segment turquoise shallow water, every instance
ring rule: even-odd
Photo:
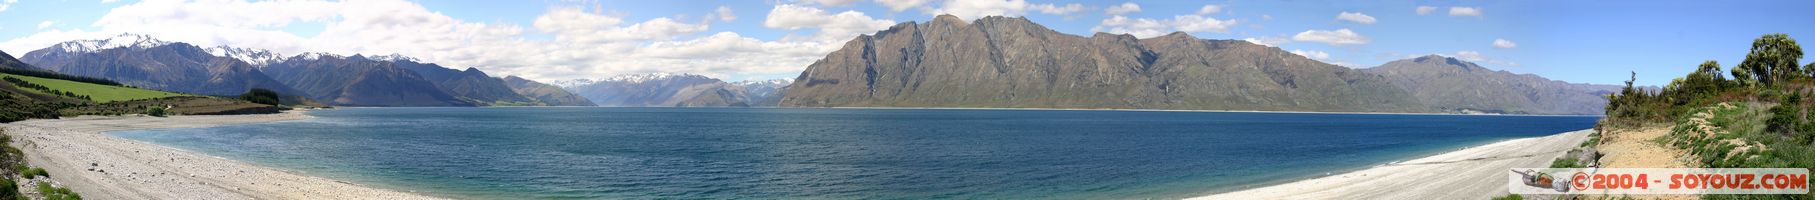
[[[1511,138],[1542,136],[1590,128],[1597,117],[1412,115],[1029,110],[805,109],[677,108],[512,108],[357,108],[311,111],[309,120],[185,129],[142,130],[115,132],[117,136],[341,180],[450,197],[492,199],[740,198],[744,199],[859,198],[904,199],[949,198],[978,199],[1108,199],[1189,197],[1348,170]]]

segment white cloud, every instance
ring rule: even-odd
[[[807,1],[822,5],[835,6],[841,6],[848,5],[857,1],[858,0],[807,0]]]
[[[1478,8],[1472,7],[1450,7],[1449,12],[1449,16],[1474,16],[1478,17],[1482,15],[1482,11]]]
[[[920,7],[926,4],[930,0],[875,0],[875,2],[883,5],[889,9],[894,12],[898,12],[913,8]]]
[[[1503,49],[1509,49],[1516,48],[1517,44],[1511,41],[1503,39],[1495,39],[1492,44],[1493,44],[1493,47]]]
[[[1419,6],[1415,9],[1417,14],[1421,15],[1425,15],[1433,12],[1438,8],[1431,6]]]
[[[730,7],[721,5],[709,16],[713,16],[717,18],[721,21],[727,21],[725,22],[733,21],[737,19],[736,15]]]
[[[1294,54],[1295,54],[1316,60],[1326,60],[1330,58],[1329,54],[1325,52],[1312,50],[1305,50],[1296,49],[1289,51]]]
[[[1214,18],[1195,15],[1178,15],[1171,19],[1132,18],[1116,15],[1102,21],[1100,25],[1092,28],[1093,32],[1121,33],[1130,34],[1140,38],[1146,38],[1164,35],[1175,31],[1190,32],[1227,32],[1229,28],[1237,24],[1236,20],[1219,20]]]
[[[53,21],[50,21],[46,20],[48,21],[43,21],[38,24],[37,27],[40,30],[48,28],[52,26],[57,22]]]
[[[1264,37],[1255,38],[1251,37],[1242,39],[1242,40],[1260,45],[1277,47],[1278,45],[1292,42],[1290,39],[1282,36],[1262,36]]]
[[[1057,15],[1062,15],[1069,14],[1085,10],[1082,4],[1073,3],[1062,6],[1051,4],[1047,4],[1037,5],[1036,7],[1041,13]]]
[[[1452,55],[1439,53],[1438,55],[1453,57],[1466,61],[1473,62],[1480,64],[1481,63],[1513,67],[1517,67],[1521,65],[1517,63],[1509,61],[1492,58],[1475,51],[1459,51]]]
[[[11,5],[17,3],[18,0],[0,0],[0,12],[3,12],[9,9]]]
[[[838,41],[847,40],[859,34],[874,32],[892,26],[896,22],[889,20],[875,19],[860,12],[852,11],[846,11],[835,14],[816,8],[783,4],[776,6],[770,12],[763,24],[765,27],[789,30],[818,29],[818,34],[811,40],[820,41]]]
[[[1202,15],[1206,15],[1220,12],[1222,10],[1222,6],[1213,4],[1211,5],[1206,5],[1200,8],[1198,12],[1195,14]]]
[[[693,73],[719,77],[784,74],[795,72],[837,48],[851,38],[819,37],[790,40],[762,40],[728,32],[702,34],[709,27],[703,22],[693,23],[667,18],[639,19],[633,20],[571,8],[551,8],[528,25],[498,24],[462,21],[427,9],[416,3],[392,0],[335,1],[198,1],[149,1],[128,3],[112,10],[91,24],[92,30],[47,30],[0,42],[0,49],[9,52],[26,52],[70,40],[104,38],[127,32],[150,35],[168,41],[186,42],[200,46],[231,45],[237,47],[267,49],[289,56],[304,52],[324,52],[340,54],[402,54],[454,68],[477,67],[498,76],[513,75],[540,80],[605,77],[617,74],[659,72]],[[837,19],[815,27],[823,35],[829,32],[856,33],[859,27],[877,28],[873,26],[848,26]],[[288,27],[321,26],[317,35],[301,36],[282,31]],[[554,39],[528,39],[525,30],[549,33]],[[860,13],[841,13],[830,16],[864,16]]]
[[[947,0],[937,9],[931,10],[928,14],[938,15],[939,14],[950,14],[966,20],[976,19],[988,16],[1022,16],[1032,5],[1028,4],[1025,0]]]
[[[1114,6],[1109,7],[1105,9],[1105,13],[1111,15],[1122,15],[1122,14],[1138,12],[1143,11],[1139,5],[1132,2],[1125,2],[1125,3]]]
[[[1345,28],[1332,31],[1318,30],[1309,30],[1297,34],[1293,36],[1293,40],[1302,41],[1319,42],[1331,45],[1356,45],[1369,43],[1369,39]]]
[[[1376,18],[1367,15],[1362,13],[1341,12],[1336,18],[1338,20],[1353,22],[1363,24],[1372,24],[1376,22]]]

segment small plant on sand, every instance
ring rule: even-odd
[[[82,199],[81,196],[66,188],[62,187],[53,187],[47,182],[39,182],[37,186],[37,190],[44,195],[46,200],[78,200]]]
[[[1508,194],[1508,195],[1499,197],[1495,197],[1491,199],[1493,200],[1523,200],[1523,197],[1517,194]]]

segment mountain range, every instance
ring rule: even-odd
[[[240,94],[252,88],[267,88],[287,95],[302,96],[315,101],[344,106],[477,106],[500,105],[583,105],[569,101],[547,102],[519,92],[501,78],[493,77],[477,69],[455,70],[401,55],[373,56],[344,56],[322,53],[305,53],[288,57],[265,50],[221,46],[204,48],[180,42],[168,42],[142,35],[122,34],[111,38],[69,41],[27,53],[21,60],[47,70],[74,75],[106,78],[137,87],[185,93],[222,96]],[[550,94],[555,91],[538,91],[540,96],[560,95],[575,96],[571,94]]]
[[[1182,32],[1149,38],[1137,38],[1131,35],[1099,33],[1086,37],[1061,33],[1019,17],[986,17],[969,22],[943,14],[928,22],[904,22],[872,34],[858,36],[814,63],[793,79],[728,82],[703,75],[662,73],[621,75],[602,79],[581,79],[543,83],[513,76],[496,78],[474,67],[458,70],[400,55],[364,56],[309,53],[287,56],[264,50],[221,46],[205,48],[129,34],[106,39],[70,41],[27,53],[20,61],[0,60],[6,66],[36,66],[40,69],[81,76],[102,77],[137,87],[206,95],[234,95],[251,88],[265,88],[333,105],[352,106],[475,106],[526,105],[642,107],[938,107],[1143,109],[1548,114],[1603,114],[1604,95],[1619,90],[1618,86],[1568,83],[1531,75],[1492,70],[1459,59],[1433,55],[1404,59],[1365,69],[1354,69],[1321,62],[1277,48],[1239,40],[1200,39]]]
[[[1071,108],[1381,112],[1488,112],[1538,114],[1599,114],[1607,86],[1563,83],[1534,76],[1487,70],[1452,58],[1424,57],[1395,62],[1375,69],[1360,70],[1324,63],[1276,48],[1238,40],[1205,40],[1181,32],[1144,39],[1125,34],[1098,33],[1089,37],[1060,33],[1022,18],[987,17],[968,22],[943,14],[928,23],[904,22],[870,35],[861,35],[805,69],[781,99],[780,105],[791,107],[948,107]]]
[[[584,79],[556,82],[562,87],[592,101],[599,106],[626,107],[774,107],[790,81],[782,80],[726,82],[719,79],[693,74],[652,73],[654,74],[636,74],[622,75],[599,80]]]

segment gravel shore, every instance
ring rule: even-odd
[[[49,120],[29,120],[4,125],[4,129],[15,138],[14,144],[26,153],[28,162],[49,172],[51,179],[89,199],[438,199],[414,193],[376,188],[295,173],[187,151],[110,136],[102,133],[107,131],[170,128],[188,128],[220,125],[306,119],[310,117],[297,110],[280,114],[201,116],[146,117],[122,116],[101,117],[89,116]]]
[[[1363,170],[1288,183],[1202,197],[1191,199],[1485,199],[1508,194],[1508,173],[1511,168],[1537,168],[1548,167],[1554,159],[1563,155],[1570,149],[1583,143],[1593,130],[1582,130],[1541,137],[1517,139],[1499,142],[1387,165],[1378,166]]]

